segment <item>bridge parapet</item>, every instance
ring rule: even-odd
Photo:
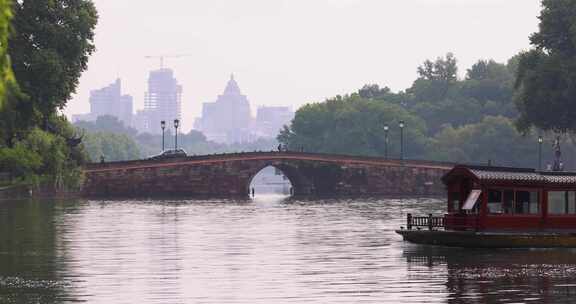
[[[300,152],[273,152],[247,152],[227,153],[189,156],[182,158],[172,158],[156,160],[144,159],[139,160],[119,161],[99,163],[90,163],[84,166],[85,170],[89,171],[103,169],[123,167],[129,167],[144,166],[158,164],[163,164],[180,163],[198,161],[222,161],[242,159],[265,158],[309,159],[321,161],[350,162],[380,162],[392,165],[413,167],[412,166],[422,167],[421,166],[448,168],[454,167],[456,163],[422,160],[405,160],[377,157],[331,154]]]

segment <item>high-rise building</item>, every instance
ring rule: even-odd
[[[246,142],[253,140],[253,133],[251,129],[252,123],[250,104],[246,96],[242,94],[237,83],[232,75],[225,88],[223,93],[219,96],[215,102],[208,102],[203,104],[202,117],[197,119],[194,126],[198,130],[203,132],[208,139],[214,141],[223,143]]]
[[[160,125],[160,121],[166,121],[168,127],[172,127],[171,122],[177,119],[181,120],[181,105],[182,87],[178,83],[173,74],[173,70],[166,68],[151,71],[148,80],[148,90],[145,95],[144,106],[144,111],[139,114],[143,118],[143,122],[140,122],[139,131],[143,132],[156,133],[161,132]]]
[[[258,108],[257,113],[255,124],[255,131],[258,137],[271,138],[276,137],[284,126],[290,124],[291,120],[293,119],[295,114],[290,107],[280,106],[262,106]]]
[[[90,93],[90,113],[86,114],[73,115],[73,121],[84,120],[90,121],[95,120],[100,116],[108,115],[117,117],[121,121],[123,122],[125,126],[132,126],[133,108],[133,98],[129,95],[122,95],[121,79],[117,79],[114,83],[106,87],[96,90],[92,90]]]
[[[133,122],[132,127],[139,131],[140,132],[148,132],[148,120],[149,122],[148,112],[144,110],[137,110],[133,118]]]

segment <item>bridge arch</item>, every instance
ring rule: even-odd
[[[295,164],[290,164],[289,162],[281,161],[267,161],[254,167],[251,171],[249,176],[248,181],[245,186],[247,193],[250,193],[251,189],[250,189],[252,182],[257,175],[266,168],[271,167],[277,169],[283,173],[286,177],[290,183],[292,188],[292,195],[308,195],[314,193],[314,184],[312,179],[306,176],[301,171]]]

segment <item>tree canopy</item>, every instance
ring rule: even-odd
[[[532,127],[559,132],[576,131],[576,104],[574,100],[576,93],[576,2],[569,0],[542,0],[543,8],[540,15],[539,31],[533,34],[529,39],[535,48],[520,55],[515,86],[517,91],[516,102],[520,114],[517,124],[520,130],[526,131]]]
[[[389,139],[398,137],[400,131],[398,125],[401,120],[410,128],[406,128],[407,135],[406,152],[413,155],[419,154],[424,146],[424,136],[426,129],[424,122],[397,104],[362,97],[357,93],[345,96],[338,96],[321,103],[308,104],[299,109],[290,127],[284,128],[278,137],[279,141],[287,145],[288,149],[297,151],[303,148],[306,151],[347,154],[375,155],[384,155],[386,148],[384,126],[389,126]],[[397,158],[400,150],[400,144],[397,140],[393,141],[388,140],[388,154]]]
[[[73,124],[77,127],[91,133],[95,133],[99,132],[104,133],[109,133],[124,134],[133,137],[138,133],[136,129],[124,125],[124,123],[115,116],[108,115],[98,116],[95,121],[79,121]]]
[[[372,84],[364,86],[356,93],[330,98],[322,102],[308,104],[300,108],[291,124],[280,133],[277,140],[294,150],[304,147],[305,151],[380,156],[385,156],[385,125],[389,126],[388,157],[399,158],[399,120],[407,121],[404,135],[407,158],[486,164],[489,160],[493,164],[515,166],[534,166],[537,162],[537,142],[535,133],[524,135],[516,130],[513,123],[518,116],[513,100],[515,75],[520,56],[515,56],[505,63],[499,63],[489,59],[480,59],[467,69],[466,77],[459,79],[456,75],[457,68],[455,55],[449,54],[434,61],[428,60],[418,69],[419,76],[408,89],[396,93],[387,88]],[[574,151],[574,145],[570,139],[566,138],[562,148],[568,151]],[[543,163],[553,157],[544,146]],[[576,162],[565,158],[565,164],[573,167]],[[545,136],[545,145],[551,143]],[[454,72],[445,74],[446,69]]]
[[[160,153],[162,149],[162,134],[138,133],[135,129],[126,126],[117,117],[106,115],[98,117],[95,121],[79,121],[74,124],[80,134],[84,134],[84,147],[91,161],[98,162],[101,156],[107,161],[130,160],[149,157]],[[260,139],[251,143],[220,144],[210,141],[199,131],[192,130],[187,133],[178,135],[178,147],[184,149],[190,155],[230,152],[265,150],[275,149],[278,143],[275,139]],[[165,132],[165,149],[172,149],[174,145],[174,135],[170,129]]]
[[[448,83],[449,82],[453,82],[457,80],[457,71],[458,73],[457,61],[453,53],[447,53],[445,58],[439,57],[433,62],[430,60],[426,60],[417,70],[418,74],[421,79],[430,80],[440,81]]]
[[[15,106],[20,113],[24,113],[26,119],[30,121],[39,120],[43,123],[42,128],[46,129],[46,122],[58,109],[63,109],[75,91],[81,74],[87,68],[88,58],[95,49],[93,41],[94,37],[94,30],[97,20],[97,12],[91,0],[22,0],[13,2],[13,32],[8,42],[8,48],[15,76],[26,99],[21,98],[20,103],[27,103]]]
[[[59,113],[75,91],[81,74],[87,67],[88,58],[94,50],[93,40],[97,14],[91,0],[22,0],[14,1],[0,0],[0,94],[0,167],[12,176],[16,182],[51,185],[56,189],[70,189],[81,183],[81,171],[79,165],[85,161],[84,153],[78,143],[74,130],[63,115]]]

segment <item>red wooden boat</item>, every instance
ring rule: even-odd
[[[447,213],[440,217],[431,216],[417,217],[407,214],[407,226],[395,231],[406,240],[414,243],[466,247],[512,248],[523,247],[576,247],[576,172],[537,171],[532,169],[474,166],[456,166],[442,178],[448,192]]]

